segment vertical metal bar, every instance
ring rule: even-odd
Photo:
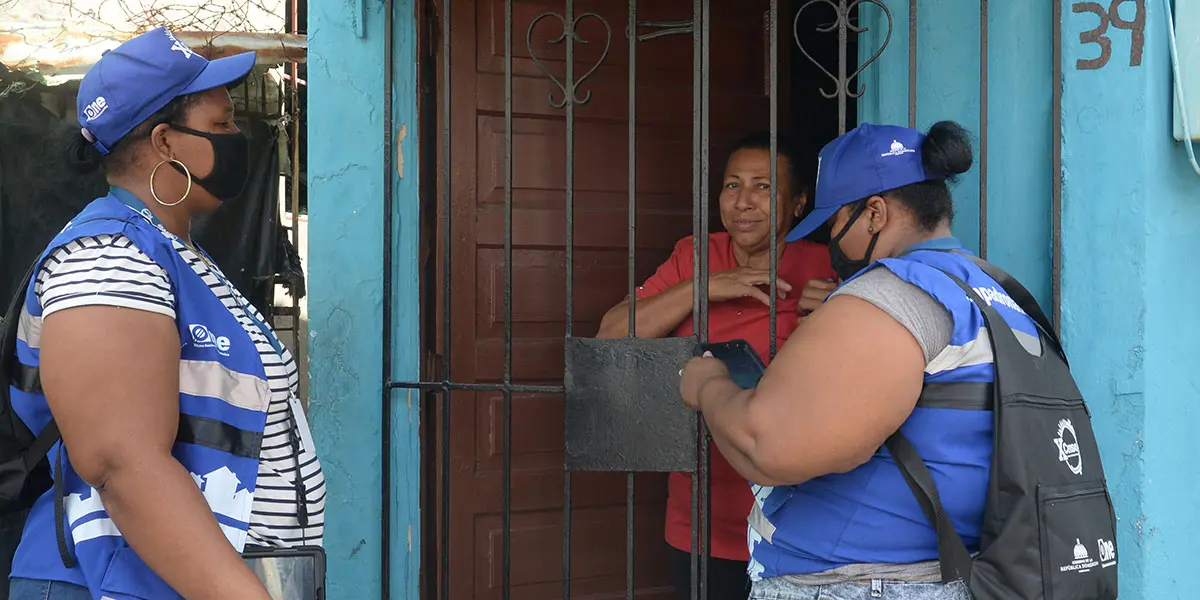
[[[393,255],[392,224],[394,191],[393,186],[393,93],[394,71],[393,0],[384,0],[384,47],[385,51],[384,74],[384,92],[383,205],[382,344],[382,371],[383,381],[381,403],[381,477],[382,481],[381,490],[381,599],[386,600],[390,597],[390,570],[391,473],[391,388],[385,383],[392,380],[392,361]],[[302,477],[298,469],[295,476]]]
[[[839,136],[847,131],[847,107],[848,85],[846,79],[847,65],[849,13],[850,8],[845,0],[840,0],[837,9],[838,49],[838,87],[837,91]]]
[[[1055,328],[1061,333],[1062,236],[1062,102],[1063,83],[1062,52],[1062,33],[1063,21],[1061,0],[1053,0],[1052,5],[1052,66],[1053,78],[1052,101],[1052,254],[1052,317]]]
[[[575,101],[574,56],[575,29],[574,0],[565,0],[564,32],[566,43],[564,94],[566,117],[565,129],[566,139],[565,242],[566,265],[565,314],[565,339],[573,336],[573,293],[574,257],[573,244],[574,230],[573,223],[574,195],[574,113]],[[564,462],[564,494],[563,587],[564,600],[569,600],[571,583],[571,473]]]
[[[629,0],[628,13],[628,141],[628,231],[627,280],[629,301],[628,330],[629,337],[636,337],[635,258],[636,252],[636,225],[637,221],[636,208],[636,113],[637,79],[636,75],[637,37],[637,0]],[[635,591],[635,477],[633,472],[628,472],[626,484],[626,600],[633,600]]]
[[[908,117],[908,126],[916,129],[917,117],[917,77],[918,23],[918,0],[909,0],[909,50]]]
[[[453,352],[451,311],[452,275],[452,217],[453,207],[452,194],[451,91],[452,73],[451,68],[452,0],[442,0],[442,41],[443,73],[442,86],[443,98],[442,122],[444,214],[442,294],[443,306],[442,375],[444,383],[451,381],[451,357]],[[452,395],[447,387],[441,395],[441,458],[442,496],[441,501],[440,544],[440,599],[448,600],[450,592],[450,541],[451,536],[450,517],[451,488],[450,479],[452,473],[450,428]]]
[[[300,171],[299,165],[300,157],[300,106],[299,63],[293,60],[291,64],[292,136],[291,186],[291,210],[292,214],[291,227],[292,240],[297,252],[301,251],[300,230],[300,187],[298,179]],[[292,323],[293,343],[297,353],[300,353],[302,336],[300,325],[300,295],[294,291],[291,295],[292,301]],[[298,0],[291,0],[291,30],[294,35],[299,35]],[[263,105],[265,106],[266,85],[260,86],[263,96]],[[385,374],[386,378],[390,380],[390,375]]]
[[[988,250],[988,209],[987,188],[988,166],[988,11],[988,0],[980,0],[980,127],[979,142],[980,146],[979,217],[980,257],[986,259]]]
[[[703,69],[701,19],[706,0],[693,0],[693,170],[693,259],[694,267],[693,304],[694,330],[700,342],[707,342],[706,320],[701,313],[703,303],[707,299],[708,287],[707,272],[699,259],[708,254],[708,235],[702,221],[703,204],[708,200],[702,196],[700,166],[703,140],[701,122],[704,117],[702,110],[702,81]],[[697,471],[691,478],[691,556],[690,599],[697,600],[703,578],[699,558],[703,550],[700,545],[699,524],[700,513],[699,506],[706,451],[704,441],[702,416],[697,415],[697,427],[700,443]]]
[[[504,198],[505,224],[504,242],[505,264],[504,297],[504,360],[502,483],[502,600],[509,600],[511,592],[511,494],[512,472],[512,374],[513,330],[512,313],[513,245],[513,195],[513,139],[512,135],[513,117],[513,44],[512,40],[513,18],[513,0],[505,0],[505,72],[504,76],[505,94],[504,137],[505,149]]]
[[[777,351],[777,280],[779,260],[777,226],[779,216],[777,203],[782,199],[779,194],[777,166],[778,160],[778,81],[778,0],[771,0],[769,8],[769,66],[770,154],[770,188],[772,196],[769,211],[769,221],[771,225],[770,244],[769,290],[770,294],[769,321],[769,358],[773,359]],[[789,169],[795,169],[796,165],[789,164]],[[794,194],[798,190],[790,190]]]
[[[710,28],[710,1],[703,1],[702,12],[698,28],[701,33],[701,82],[700,166],[701,230],[703,234],[704,248],[698,260],[701,270],[701,284],[704,290],[696,320],[700,325],[700,339],[707,342],[709,333],[708,312],[709,262],[708,237],[710,218],[709,186],[710,180],[709,159],[710,73],[711,69],[710,52],[711,33]],[[710,454],[711,440],[706,425],[701,418],[701,433],[699,482],[702,492],[700,527],[700,587],[699,594],[700,600],[707,600],[709,593],[708,585],[709,573],[711,502]]]

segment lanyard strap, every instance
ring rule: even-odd
[[[141,200],[126,190],[116,187],[111,187],[111,195],[123,204],[141,216],[154,226],[193,251],[214,266],[212,270],[213,274],[230,289],[232,297],[246,316],[260,331],[282,359],[284,351],[281,343],[267,325],[259,319],[250,307],[242,304],[238,299],[240,294],[233,285],[215,266],[211,259],[200,248],[189,245],[165,228],[160,221]]]

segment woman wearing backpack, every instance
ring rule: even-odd
[[[323,536],[324,480],[298,400],[295,362],[258,313],[189,237],[191,220],[237,198],[248,174],[248,142],[236,125],[228,88],[246,77],[256,62],[252,52],[209,62],[161,27],[138,36],[106,54],[87,72],[80,85],[73,162],[82,172],[102,166],[111,187],[107,195],[92,202],[48,245],[28,289],[18,331],[17,357],[27,370],[40,370],[41,389],[12,390],[12,406],[34,434],[56,425],[63,438],[48,454],[57,481],[32,507],[11,571],[11,599],[270,599],[267,591],[239,554],[248,548],[319,548]]]
[[[722,453],[754,486],[756,501],[750,519],[752,598],[845,600],[874,598],[955,600],[972,598],[965,582],[942,583],[936,534],[890,455],[879,449],[891,435],[901,429],[930,467],[946,511],[970,552],[978,551],[992,456],[992,416],[983,384],[993,381],[992,352],[980,312],[941,269],[995,296],[994,305],[1028,350],[1040,351],[1036,330],[1031,319],[998,300],[1008,295],[967,257],[962,246],[949,232],[954,209],[947,181],[969,169],[973,159],[968,135],[959,125],[942,121],[923,134],[910,128],[865,124],[832,141],[820,153],[814,212],[792,231],[788,239],[803,237],[826,221],[831,224],[830,262],[843,284],[831,295],[821,286],[809,286],[802,302],[812,310],[771,364],[755,390],[738,389],[719,360],[696,358],[687,365],[681,384],[683,401],[703,414]]]

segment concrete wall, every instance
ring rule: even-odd
[[[416,32],[413,0],[393,0],[395,80],[392,90],[385,89],[384,2],[366,2],[365,22],[356,19],[356,4],[330,0],[314,0],[309,7],[309,244],[310,418],[328,481],[325,543],[329,562],[329,598],[380,598],[382,590],[383,486],[390,481],[390,597],[416,599],[418,590],[420,467],[416,397],[394,393],[391,426],[391,470],[385,478],[383,454],[383,364],[382,355],[384,176],[394,179],[393,348],[393,379],[414,380],[418,369],[417,187],[418,159],[417,151]],[[385,166],[383,143],[387,139],[398,140],[397,161]],[[384,130],[385,97],[393,94],[393,131]]]
[[[1102,68],[1079,70],[1075,60],[1096,58],[1097,44],[1081,44],[1079,34],[1096,28],[1100,18],[1092,14],[1074,14],[1071,1],[1062,0],[1063,20],[1063,331],[1077,380],[1090,403],[1118,513],[1122,598],[1195,598],[1192,579],[1200,517],[1194,503],[1200,492],[1200,469],[1195,460],[1199,438],[1193,428],[1199,416],[1200,378],[1197,363],[1200,316],[1195,304],[1200,284],[1189,261],[1200,252],[1200,179],[1186,162],[1185,148],[1171,138],[1172,95],[1166,19],[1161,0],[1146,0],[1146,38],[1140,66],[1130,66],[1131,32],[1110,26],[1111,58]],[[1123,19],[1132,19],[1136,3],[1129,2],[1119,11]]]

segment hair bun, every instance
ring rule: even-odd
[[[927,173],[952,181],[959,175],[968,171],[973,163],[973,152],[969,133],[957,123],[952,121],[940,121],[931,126],[921,147],[923,166]]]
[[[70,170],[81,175],[93,173],[101,167],[102,157],[100,153],[77,126],[69,124],[63,133],[65,148],[65,159]]]

